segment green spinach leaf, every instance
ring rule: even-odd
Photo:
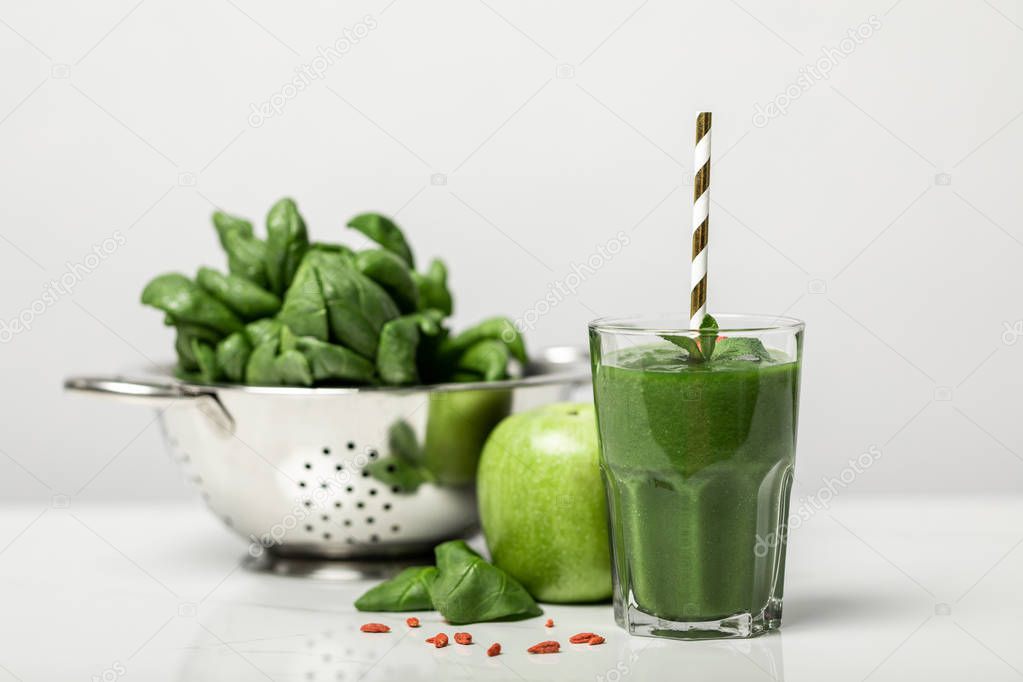
[[[467,372],[480,375],[484,381],[496,381],[506,379],[508,375],[507,369],[510,357],[510,352],[507,346],[501,341],[493,339],[484,339],[469,347],[458,359],[457,372]]]
[[[403,260],[411,270],[414,266],[414,257],[401,229],[390,219],[382,215],[374,213],[365,213],[354,217],[347,223],[348,227],[357,230],[373,241],[379,244],[387,250],[395,254]]]
[[[231,382],[245,382],[245,368],[252,350],[252,346],[245,332],[236,332],[221,340],[216,348],[216,361],[224,376]]]
[[[448,622],[455,625],[486,621],[519,619],[541,615],[542,611],[522,585],[502,570],[486,561],[463,541],[457,540],[444,543],[436,547],[435,554],[438,573],[430,589],[431,600],[434,606]]]
[[[355,608],[360,611],[418,611],[433,610],[429,592],[430,586],[436,578],[437,568],[430,566],[407,568],[393,578],[372,588],[355,601]]]
[[[413,271],[410,274],[417,287],[419,294],[419,304],[420,310],[435,309],[441,311],[445,317],[453,313],[453,300],[447,284],[447,267],[441,259],[433,259],[426,273],[421,274]]]
[[[304,259],[286,293],[279,317],[280,321],[288,326],[299,336],[309,336],[325,342],[329,339],[327,310],[317,268],[317,260],[315,252],[310,252]]]
[[[312,337],[299,337],[297,341],[298,347],[307,358],[314,380],[324,382],[347,382],[365,384],[372,383],[375,370],[374,364],[360,355],[342,346],[322,341]]]
[[[360,272],[378,284],[391,296],[402,312],[409,313],[418,309],[419,303],[419,295],[418,288],[407,265],[402,259],[390,251],[376,249],[363,251],[357,254],[354,261],[357,268]]]
[[[207,267],[201,267],[198,272],[196,282],[205,290],[220,301],[245,320],[253,320],[274,315],[281,308],[281,302],[278,297],[243,277],[236,275],[226,275]]]
[[[176,324],[188,323],[207,327],[223,334],[229,334],[242,328],[242,323],[231,310],[185,276],[177,273],[171,273],[158,276],[149,282],[143,291],[141,299],[142,303],[159,309],[170,315]]]
[[[277,202],[270,210],[267,217],[266,267],[271,292],[282,296],[289,286],[308,248],[308,237],[305,223],[292,199],[284,198]]]

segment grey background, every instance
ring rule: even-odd
[[[60,2],[0,4],[0,270],[0,319],[9,324],[42,297],[45,286],[111,236],[125,241],[0,347],[4,409],[0,441],[0,498],[11,499],[175,498],[189,494],[164,452],[150,411],[61,394],[60,382],[67,374],[129,370],[172,359],[172,333],[136,301],[144,282],[156,272],[223,264],[207,217],[215,205],[261,221],[269,205],[284,194],[296,197],[315,238],[340,238],[346,218],[365,209],[396,213],[422,259],[441,254],[450,262],[460,324],[500,311],[518,319],[621,230],[630,243],[536,322],[531,345],[584,343],[584,324],[598,315],[679,309],[685,305],[693,117],[701,108],[715,111],[710,264],[710,309],[792,314],[808,321],[798,476],[802,494],[812,494],[872,446],[882,454],[838,493],[1010,492],[1023,483],[1020,412],[1022,226],[1023,2],[1007,0],[840,2],[513,2],[493,0],[274,3],[266,0]],[[348,53],[259,127],[250,124],[251,107],[265,101],[359,21],[376,25]],[[828,79],[797,80],[849,31],[874,22],[870,35],[834,61]],[[754,114],[793,86],[786,113],[766,120]]]

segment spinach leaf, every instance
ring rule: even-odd
[[[261,385],[270,386],[279,384],[275,363],[279,342],[277,338],[271,338],[256,346],[249,357],[246,367],[246,383],[252,385]]]
[[[326,382],[332,381],[358,383],[372,383],[375,368],[372,362],[345,347],[318,340],[312,337],[299,337],[297,341],[298,348],[302,351],[308,361],[314,380]]]
[[[269,280],[265,265],[266,257],[266,246],[265,242],[239,230],[234,230],[224,233],[223,238],[224,249],[228,257],[228,269],[231,274],[244,278],[265,289],[269,286]]]
[[[421,274],[413,271],[410,274],[419,292],[420,310],[435,309],[440,311],[446,316],[451,315],[453,311],[453,300],[447,285],[447,268],[441,259],[433,259],[426,273]]]
[[[271,292],[282,296],[290,284],[308,247],[308,237],[305,223],[300,214],[294,201],[288,197],[277,202],[270,210],[267,217],[266,268]]]
[[[327,310],[316,264],[316,253],[310,252],[304,259],[286,293],[282,307],[278,316],[281,322],[287,325],[299,336],[309,336],[325,342],[329,339]]]
[[[396,255],[388,251],[376,249],[363,251],[357,254],[354,261],[355,265],[358,270],[381,286],[395,301],[402,312],[409,313],[418,309],[419,303],[419,295],[418,288],[407,265]]]
[[[214,345],[218,343],[222,336],[219,332],[204,326],[185,323],[175,324],[173,318],[167,316],[166,323],[170,326],[174,326],[176,330],[175,349],[178,356],[178,369],[185,372],[198,372],[199,368],[198,360],[193,352],[192,343],[194,339],[207,344]]]
[[[219,210],[213,213],[212,219],[221,245],[225,250],[228,249],[227,238],[229,234],[237,234],[244,238],[253,238],[253,227],[251,222],[242,218],[230,215]]]
[[[414,268],[414,257],[401,229],[390,219],[382,215],[374,213],[365,213],[354,217],[348,222],[347,226],[360,232],[370,239],[401,258],[409,268]]]
[[[523,363],[528,361],[527,355],[523,339],[520,332],[508,318],[500,317],[491,318],[465,330],[442,344],[441,352],[448,361],[456,361],[459,356],[471,347],[484,340],[496,340],[502,342],[516,359]]]
[[[422,451],[413,428],[406,420],[400,420],[393,423],[388,430],[388,444],[391,455],[409,462],[419,462],[422,458]]]
[[[375,358],[382,326],[387,322],[399,316],[400,312],[392,299],[380,286],[359,272],[341,257],[335,254],[319,253],[317,259],[317,271],[327,312],[327,319],[333,339],[368,358]]]
[[[243,319],[252,320],[274,315],[282,305],[278,297],[246,279],[236,275],[225,275],[208,267],[203,267],[198,270],[197,282],[202,288],[226,305]]]
[[[149,282],[142,293],[141,303],[160,309],[171,316],[175,323],[188,323],[207,327],[223,334],[228,334],[241,329],[242,323],[231,310],[182,274],[172,273],[158,276]]]
[[[373,461],[366,465],[365,470],[375,479],[392,488],[396,488],[398,493],[407,494],[417,491],[418,487],[429,480],[428,474],[425,469],[418,465],[393,456],[389,456]]]
[[[499,568],[486,562],[481,556],[468,547],[464,541],[458,540],[444,543],[434,548],[438,573],[430,589],[431,600],[434,606],[449,623],[457,625],[476,622],[519,619],[541,615],[542,611],[522,585]]]
[[[383,382],[389,385],[411,385],[419,382],[419,374],[416,360],[416,356],[420,335],[418,321],[412,316],[397,318],[386,323],[382,328],[376,360],[377,370]]]
[[[484,381],[496,381],[508,378],[507,368],[510,356],[509,348],[499,340],[491,339],[484,339],[469,347],[458,360],[457,371],[474,373],[480,375]]]
[[[252,347],[256,347],[267,341],[278,339],[283,325],[279,320],[267,318],[247,324],[245,328],[245,333]]]
[[[216,347],[216,361],[224,376],[231,382],[245,382],[245,368],[252,350],[252,346],[245,332],[235,332],[222,340]]]
[[[192,352],[195,358],[199,367],[199,374],[200,378],[203,383],[216,383],[220,377],[220,372],[216,357],[216,352],[212,346],[197,339],[193,338],[191,343],[192,347]]]
[[[433,606],[430,598],[429,589],[436,577],[437,569],[432,566],[406,568],[393,578],[372,588],[356,600],[355,606],[358,611],[415,611],[432,610]]]
[[[273,368],[275,375],[276,382],[283,385],[296,386],[311,386],[313,382],[313,377],[308,363],[305,357],[300,351],[294,349],[282,350],[280,355],[275,358]]]

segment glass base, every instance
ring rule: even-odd
[[[617,608],[615,614],[617,623],[632,635],[689,640],[732,639],[743,639],[755,637],[781,627],[782,604],[781,600],[773,600],[758,614],[738,613],[721,619],[676,621],[657,617],[641,610],[636,606],[631,604],[620,612]]]

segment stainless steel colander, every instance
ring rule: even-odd
[[[551,348],[524,369],[524,377],[508,381],[406,388],[303,388],[192,384],[169,379],[169,375],[148,379],[74,377],[64,383],[69,390],[100,394],[156,407],[169,450],[215,515],[250,542],[250,555],[326,559],[374,559],[407,556],[427,551],[439,542],[466,534],[476,528],[475,471],[481,448],[493,427],[510,412],[568,398],[589,385],[588,355],[578,348]]]

